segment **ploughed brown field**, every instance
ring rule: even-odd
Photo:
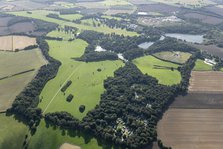
[[[223,109],[169,109],[164,115],[162,119],[158,124],[158,136],[163,142],[166,146],[170,146],[174,149],[221,149],[223,145],[223,140],[222,142],[223,134]]]
[[[223,72],[207,71],[193,71],[191,75],[189,90],[189,92],[223,92]]]

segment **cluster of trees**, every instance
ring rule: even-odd
[[[71,94],[69,94],[66,99],[68,102],[71,102],[73,98],[73,95]]]
[[[24,119],[28,123],[31,128],[36,124],[38,123],[41,117],[41,109],[37,107],[37,106],[39,102],[39,96],[43,88],[47,82],[55,77],[58,71],[58,69],[61,64],[60,62],[54,59],[48,55],[49,47],[45,40],[43,38],[39,37],[38,39],[37,37],[37,43],[42,51],[43,55],[44,55],[48,62],[48,64],[41,67],[39,71],[35,77],[27,86],[16,98],[12,105],[12,106],[9,110],[9,112],[13,112],[14,113],[18,116]]]
[[[72,81],[71,80],[67,81],[67,83],[61,88],[61,92],[65,92],[67,89],[72,83]]]
[[[51,18],[52,18],[65,21],[69,21],[69,20],[62,18],[57,14],[53,13],[50,13],[45,16]]]
[[[47,113],[45,116],[45,121],[49,124],[60,126],[60,127],[65,128],[72,130],[73,129],[77,129],[79,126],[79,120],[75,118],[69,113],[68,112],[62,111],[63,112]]]
[[[108,141],[113,142],[125,148],[142,148],[153,142],[156,138],[156,125],[158,120],[166,106],[173,100],[177,91],[175,87],[170,87],[158,84],[158,82],[155,78],[142,74],[134,64],[130,63],[126,63],[126,65],[115,72],[115,76],[109,78],[104,82],[104,86],[106,90],[104,94],[101,95],[101,99],[100,103],[94,110],[90,111],[80,124],[80,127],[89,133],[92,133],[99,138],[102,138]],[[125,128],[117,128],[117,120],[118,118],[123,120]]]
[[[158,53],[156,52],[169,51],[176,51],[187,52],[191,53],[199,51],[199,50],[184,43],[180,42],[177,41],[177,39],[166,37],[165,39],[154,43],[146,52],[146,53],[151,54]]]
[[[85,54],[78,60],[90,61],[105,60],[107,59],[112,60],[117,59],[117,55],[114,53],[123,53],[123,54],[127,60],[131,60],[138,57],[142,56],[144,53],[143,49],[138,48],[138,45],[144,42],[153,41],[147,36],[136,36],[132,37],[112,34],[107,34],[99,33],[92,31],[84,31],[77,37],[84,40],[88,42],[89,44],[87,48],[85,50]],[[113,52],[95,52],[95,47],[99,44],[102,48]]]

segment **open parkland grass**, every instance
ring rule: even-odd
[[[169,85],[177,84],[180,83],[181,79],[181,76],[179,71],[175,70],[174,71],[167,69],[156,69],[155,70],[154,65],[164,66],[176,68],[179,66],[176,64],[174,64],[169,62],[165,62],[156,58],[152,56],[145,56],[143,57],[138,58],[134,60],[133,59],[133,63],[143,72],[141,73],[147,74],[154,77],[158,80],[160,84]]]
[[[212,71],[212,66],[209,65],[203,62],[205,61],[198,59],[195,64],[195,66],[193,70],[194,71]]]
[[[83,134],[73,132],[69,132],[65,130],[62,130],[56,127],[51,126],[47,126],[47,124],[43,121],[42,120],[40,124],[38,127],[36,132],[34,136],[31,137],[29,144],[29,149],[59,149],[59,148],[63,143],[67,143],[79,146],[83,149],[102,149],[102,147],[98,145],[98,143],[96,139],[94,138],[90,138],[90,136],[89,135],[84,135],[86,136],[85,138]]]
[[[72,42],[64,41],[48,41],[50,49],[49,54],[54,58],[62,62],[62,64],[56,77],[52,80],[47,83],[42,92],[39,98],[42,98],[42,102],[40,102],[39,106],[44,112],[44,113],[60,111],[66,111],[70,113],[76,117],[76,118],[81,119],[85,116],[88,111],[94,109],[96,105],[100,100],[100,96],[104,91],[103,83],[106,78],[113,75],[114,71],[120,67],[124,64],[119,60],[115,61],[111,61],[91,62],[87,63],[74,60],[70,58],[80,57],[84,52],[87,43],[82,40],[78,39]],[[68,81],[69,79],[73,82],[69,88],[66,91],[65,95],[60,90],[61,86]],[[69,94],[73,94],[74,98],[71,102],[67,102],[66,98]],[[86,107],[85,112],[81,113],[79,111],[79,105],[85,105]],[[101,73],[97,71],[98,68],[102,69]]]
[[[28,127],[26,127],[23,123],[19,122],[12,116],[7,116],[4,114],[0,114],[0,123],[1,121],[0,130],[0,149],[18,149],[22,148],[22,145],[25,138],[25,136],[28,132]]]
[[[155,53],[154,56],[155,56],[163,60],[164,60],[168,61],[182,64],[186,62],[190,57],[191,55],[190,53],[180,52],[175,51],[173,52],[166,51],[164,52]]]
[[[55,30],[53,31],[51,31],[51,32],[46,35],[50,37],[54,37],[58,38],[56,37],[63,38],[63,40],[68,40],[74,37],[72,34],[73,33],[66,33],[65,31],[61,31]]]
[[[83,17],[81,14],[67,14],[63,15],[60,15],[60,17],[71,21],[75,20],[80,19]]]
[[[71,22],[60,20],[52,18],[47,17],[46,15],[50,13],[56,13],[52,11],[41,10],[37,10],[35,11],[31,11],[32,13],[30,14],[25,11],[11,12],[8,13],[13,14],[19,16],[28,17],[36,19],[40,19],[41,20],[58,24],[62,26],[65,25],[75,27],[79,29],[80,30],[91,30],[99,32],[104,32],[102,33],[109,34],[114,33],[122,35],[122,34],[126,36],[132,36],[139,35],[135,32],[127,31],[123,29],[117,28],[115,28],[113,29],[106,26],[95,27],[91,26],[87,26],[82,24],[78,24]]]

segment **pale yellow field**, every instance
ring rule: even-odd
[[[0,50],[9,51],[15,51],[17,49],[21,50],[22,49],[31,45],[36,45],[36,40],[35,38],[31,38],[26,36],[1,36],[0,39]]]

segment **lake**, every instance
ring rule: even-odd
[[[185,34],[172,33],[169,33],[165,34],[165,36],[170,37],[176,38],[177,39],[184,40],[188,42],[195,43],[201,43],[205,40],[204,39],[203,35],[199,35]]]

